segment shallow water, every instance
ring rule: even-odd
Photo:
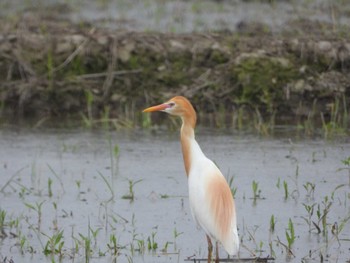
[[[205,258],[207,253],[205,234],[196,228],[189,212],[186,180],[178,138],[178,133],[137,131],[133,133],[77,130],[55,130],[35,131],[6,129],[0,132],[0,150],[0,207],[6,214],[4,231],[8,237],[0,237],[0,262],[13,258],[14,262],[50,262],[50,257],[44,257],[43,248],[57,230],[63,231],[63,262],[86,262],[83,237],[91,239],[91,262],[112,262],[110,234],[116,235],[119,249],[117,260],[123,262],[182,262],[188,257]],[[275,138],[261,138],[257,136],[231,133],[220,134],[200,128],[196,137],[204,152],[217,163],[224,175],[229,179],[233,177],[233,186],[237,188],[236,201],[239,233],[244,245],[240,249],[240,257],[275,255],[277,262],[299,262],[304,258],[309,262],[320,262],[320,255],[332,262],[344,262],[349,259],[350,229],[348,220],[342,227],[342,222],[350,217],[350,199],[349,172],[338,168],[346,167],[340,161],[350,156],[350,142],[301,139],[291,139],[286,134]],[[319,233],[312,223],[311,232],[303,217],[308,218],[303,204],[316,204],[311,220],[318,224],[317,211],[318,204],[322,215],[326,195],[331,203],[326,219],[325,234]],[[286,234],[289,218],[293,222],[296,238],[291,250],[295,256],[289,256],[281,242],[287,245]],[[153,235],[158,247],[154,252],[147,250],[148,241]],[[252,186],[253,180],[258,183],[260,195],[254,202]],[[129,182],[135,183],[133,189],[135,200],[124,199],[129,193]],[[275,233],[269,232],[271,215],[276,218]],[[307,181],[315,185],[315,191],[308,193],[305,188]],[[115,158],[112,152],[115,145],[119,146],[120,158]],[[342,231],[334,236],[335,222]],[[288,186],[288,196],[285,200],[284,181]],[[50,197],[48,181],[52,180],[52,196]],[[36,209],[42,201],[40,220]],[[18,218],[18,227],[9,225]],[[25,239],[22,255],[20,242]],[[143,241],[145,250],[138,250]],[[221,256],[226,258],[226,254],[221,248]],[[318,225],[323,230],[322,222]]]

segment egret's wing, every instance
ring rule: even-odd
[[[190,198],[192,213],[195,219],[208,235],[209,235],[222,243],[228,253],[232,255],[236,253],[238,249],[238,238],[236,226],[236,220],[234,203],[230,189],[224,177],[214,163],[208,159],[204,162],[202,161],[200,166],[192,170],[189,179],[194,178],[199,178],[193,182],[189,182],[190,190]]]

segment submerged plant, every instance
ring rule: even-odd
[[[112,138],[110,134],[107,139],[108,143],[110,159],[110,163],[111,173],[112,178],[117,175],[118,167],[118,163],[120,151],[119,147],[117,144],[113,145]]]
[[[279,190],[280,188],[281,182],[280,177],[279,177],[277,181],[276,186]]]
[[[6,217],[6,211],[1,209],[0,207],[0,241],[2,238],[6,238],[8,236],[4,229],[5,225],[6,225],[5,221]]]
[[[275,230],[276,221],[275,220],[275,216],[273,215],[271,215],[270,222],[270,231],[272,234]]]
[[[288,226],[288,227],[286,231],[287,232],[285,232],[288,245],[288,249],[291,250],[291,248],[294,243],[296,238],[294,230],[294,226],[292,221],[289,217]]]
[[[52,182],[53,182],[51,178],[48,178],[48,196],[51,197],[53,196],[52,189]]]
[[[90,225],[89,227],[90,233],[91,233],[94,240],[95,246],[97,242],[97,236],[98,234],[101,229],[102,228],[98,228],[95,230],[94,231]]]
[[[60,184],[63,192],[65,192],[64,186],[61,178],[55,170],[48,164],[47,165],[47,166],[52,173],[58,181]],[[50,187],[51,187],[52,183],[52,182],[48,184],[51,184]]]
[[[158,244],[155,240],[155,237],[157,233],[156,232],[152,232],[150,237],[147,238],[147,244],[148,250],[152,250],[153,251],[157,250],[158,246]]]
[[[22,235],[20,238],[20,243],[19,241],[20,248],[22,255],[24,254],[25,250],[25,246],[27,242],[27,239],[25,235]]]
[[[176,250],[176,241],[177,237],[181,235],[182,234],[184,233],[182,232],[178,232],[176,228],[175,227],[173,232],[174,238],[174,250]]]
[[[332,227],[331,231],[333,235],[334,235],[337,240],[340,246],[339,234],[344,230],[344,229],[347,224],[350,220],[350,215],[349,215],[343,219],[340,223],[339,226],[337,222],[335,222],[332,226]]]
[[[254,180],[253,179],[252,185],[253,195],[253,199],[255,200],[262,197],[259,195],[261,194],[261,190],[259,188],[259,183]]]
[[[169,244],[173,243],[172,242],[166,241],[163,248],[160,250],[164,253],[167,253]]]
[[[137,249],[136,249],[139,253],[143,254],[141,253],[144,253],[145,249],[145,241],[142,239],[135,239],[137,242]]]
[[[317,233],[321,233],[321,231],[326,238],[328,233],[327,228],[327,216],[330,210],[332,203],[331,201],[330,203],[328,196],[325,196],[323,201],[322,202],[322,208],[320,204],[317,204],[317,208],[316,213],[317,218],[316,222],[314,219],[312,222],[316,229],[317,229]]]
[[[135,198],[134,187],[136,184],[142,181],[142,179],[140,179],[136,181],[134,181],[130,179],[128,179],[129,187],[129,193],[125,195],[122,196],[123,199],[128,199],[132,202],[133,202]]]
[[[271,240],[269,243],[270,253],[270,254],[274,259],[276,256],[276,254],[273,248],[273,243]]]
[[[263,245],[264,245],[263,241],[260,241],[259,244],[259,248],[258,250],[259,254],[259,258],[262,254],[263,250]]]
[[[314,208],[316,204],[317,203],[315,203],[311,205],[303,204],[304,207],[307,212],[307,217],[302,216],[302,217],[305,221],[307,224],[309,228],[309,232],[311,232],[312,218],[314,212]]]
[[[329,201],[328,196],[325,196],[323,201],[322,202],[323,207],[322,212],[323,213],[320,219],[322,223],[322,232],[325,237],[328,234],[327,229],[327,217],[331,207],[332,203],[332,202]]]
[[[178,232],[176,228],[175,227],[173,232],[174,236],[175,241],[176,240],[178,236],[182,235],[184,233],[182,232]]]
[[[75,180],[75,183],[78,189],[79,194],[80,192],[81,184],[81,180]]]
[[[92,252],[91,247],[91,239],[89,235],[87,236],[85,236],[80,233],[79,234],[79,235],[83,244],[84,248],[85,259],[85,263],[86,263],[90,262],[91,252]]]
[[[37,202],[36,201],[35,205],[29,204],[30,203],[25,203],[25,207],[26,205],[29,209],[33,209],[32,210],[37,212],[38,218],[38,229],[40,230],[41,221],[42,217],[42,205],[44,204],[45,200],[39,203]]]
[[[338,169],[338,171],[345,170],[349,171],[348,172],[349,183],[348,181],[348,183],[350,187],[350,155],[349,157],[343,160],[340,161],[347,167]]]
[[[284,193],[284,198],[285,200],[288,199],[289,194],[288,191],[288,183],[285,181],[283,181]]]
[[[5,231],[3,229],[5,225],[6,211],[1,209],[0,207],[0,230],[1,232]]]
[[[231,191],[233,197],[234,199],[237,191],[237,187],[234,187],[233,184],[234,177],[232,175],[228,181],[229,187]]]
[[[107,245],[110,250],[112,255],[116,258],[118,254],[118,251],[117,238],[115,234],[111,234],[110,237],[110,243],[108,244]]]
[[[119,154],[120,150],[118,145],[116,144],[113,149],[113,152],[114,156],[116,159],[119,158]]]
[[[63,255],[63,249],[64,243],[63,230],[52,235],[52,237],[47,237],[49,238],[44,248],[43,252],[45,256],[47,256],[51,255],[52,261],[55,254],[59,255],[61,258]]]
[[[106,184],[111,194],[111,196],[109,200],[106,202],[108,202],[114,199],[115,194],[114,193],[114,189],[110,182],[107,179],[102,173],[98,172],[101,177]]]
[[[314,197],[314,194],[316,185],[315,184],[310,182],[306,182],[303,186],[307,193],[307,197],[311,198],[313,201]]]

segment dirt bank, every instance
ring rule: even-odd
[[[287,32],[272,34],[269,28],[261,24],[238,24],[238,32],[221,32],[182,34],[169,34],[152,32],[140,33],[95,28],[89,24],[74,24],[37,15],[28,14],[16,19],[0,21],[0,92],[1,114],[2,118],[53,117],[70,117],[82,114],[94,118],[108,117],[117,118],[124,116],[131,111],[138,111],[148,104],[162,101],[176,94],[181,94],[190,98],[202,112],[221,112],[230,113],[239,110],[265,117],[274,116],[280,119],[321,118],[347,118],[350,102],[350,45],[349,28],[340,27],[336,28],[330,24],[304,20],[292,21]]]

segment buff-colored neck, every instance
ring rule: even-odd
[[[181,141],[183,157],[186,173],[187,176],[189,176],[191,165],[192,158],[191,153],[191,141],[195,139],[194,130],[196,123],[196,114],[192,107],[192,111],[182,117],[181,137]]]

